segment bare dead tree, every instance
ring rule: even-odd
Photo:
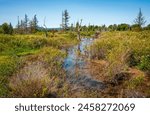
[[[45,23],[46,19],[46,16],[44,19],[44,25],[43,23],[44,28],[45,36],[48,37],[47,27]]]
[[[80,23],[78,21],[76,25],[77,31],[77,37],[81,42],[81,34],[80,34],[82,27],[82,20],[81,18]]]

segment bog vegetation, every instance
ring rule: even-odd
[[[20,97],[40,97],[45,96],[44,92],[48,91],[45,89],[49,88],[46,84],[47,82],[48,86],[51,83],[48,83],[50,79],[53,79],[53,77],[59,78],[61,83],[61,77],[63,77],[63,73],[61,76],[61,71],[63,72],[61,69],[62,61],[66,55],[66,52],[65,52],[60,49],[64,48],[64,49],[72,45],[77,43],[77,42],[76,38],[73,38],[73,35],[68,33],[60,33],[56,33],[54,37],[49,37],[45,38],[45,35],[41,33],[36,35],[4,35],[0,35],[0,88],[0,93],[1,97],[13,96]],[[51,31],[47,34],[51,35]],[[25,79],[21,77],[26,76]],[[23,70],[20,72],[21,67]],[[35,91],[32,89],[31,88],[35,88]],[[33,84],[35,84],[35,87],[33,87]],[[46,91],[43,92],[43,90],[46,90]],[[42,68],[42,67],[46,69],[42,69]],[[36,86],[39,85],[39,87]],[[70,38],[71,35],[71,40]],[[27,67],[28,69],[25,68]],[[13,94],[8,94],[11,93]]]
[[[99,26],[91,25],[87,26],[82,25],[82,20],[74,25],[69,26],[69,14],[67,10],[64,11],[62,15],[62,23],[60,29],[49,29],[45,26],[45,20],[42,28],[38,26],[38,20],[35,14],[33,19],[29,20],[27,14],[23,20],[19,20],[19,16],[17,26],[13,28],[11,23],[5,23],[0,26],[0,97],[150,97],[150,25],[144,26],[145,20],[141,10],[141,8],[138,15],[135,20],[135,24],[131,25],[127,24],[111,25],[107,27],[105,25]],[[96,62],[101,69],[94,68],[99,74],[98,79],[103,80],[107,84],[109,88],[102,92],[92,90],[88,91],[89,90],[80,91],[79,94],[74,96],[74,93],[71,89],[71,85],[67,81],[67,76],[65,71],[63,68],[63,62],[67,54],[66,50],[80,42],[81,37],[92,37],[96,38],[93,44],[88,48],[90,53],[90,61]],[[104,64],[100,64],[103,60]]]

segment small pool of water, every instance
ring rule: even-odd
[[[64,63],[63,66],[67,74],[67,80],[68,80],[70,84],[74,84],[78,86],[81,86],[85,88],[104,89],[105,87],[105,85],[100,81],[94,80],[90,74],[90,72],[85,72],[84,69],[86,68],[87,60],[90,56],[90,54],[87,48],[89,46],[93,43],[94,39],[87,38],[83,38],[78,45],[76,45],[68,49],[67,50],[67,54],[68,54],[65,60],[64,59]]]

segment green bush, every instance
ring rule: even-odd
[[[150,55],[146,55],[148,56],[142,56],[140,62],[138,66],[140,69],[145,71],[146,70],[150,71]]]

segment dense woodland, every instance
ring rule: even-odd
[[[133,21],[132,25],[123,23],[121,24],[114,24],[107,26],[105,24],[100,26],[98,25],[82,25],[83,20],[77,21],[76,24],[71,24],[70,19],[69,12],[66,10],[62,12],[62,23],[60,24],[60,28],[48,28],[45,22],[45,18],[43,21],[43,25],[41,28],[38,24],[38,18],[35,14],[31,20],[26,13],[24,19],[22,19],[18,16],[18,22],[14,28],[11,23],[3,23],[0,27],[0,97],[136,97],[150,97],[150,24],[145,26],[146,20],[141,9],[140,8],[137,16]],[[92,79],[99,81],[102,81],[107,87],[103,90],[88,88],[76,88],[77,86],[73,84],[67,83],[67,76],[66,72],[63,67],[64,60],[67,56],[67,52],[69,48],[78,44],[85,38],[94,38],[94,42],[89,46],[87,48],[87,52],[90,53],[90,57],[85,57],[87,64],[87,71],[91,72]],[[81,55],[77,50],[77,55]]]

